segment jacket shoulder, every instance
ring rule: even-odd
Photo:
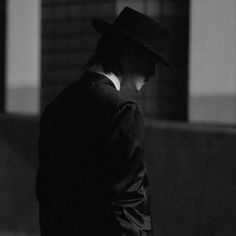
[[[91,78],[91,83],[88,82],[89,86],[87,88],[88,100],[90,100],[91,99],[94,106],[115,112],[121,107],[126,105],[127,104],[137,104],[136,102],[126,95],[120,91],[117,90],[109,79],[103,75],[102,75],[95,73],[91,73],[93,74],[85,75],[85,79],[89,81]]]
[[[122,93],[112,88],[108,88],[101,86],[100,88],[96,90],[95,95],[98,102],[100,103],[101,107],[104,107],[105,109],[113,111],[114,113],[118,110],[119,110],[126,105],[131,104],[129,105],[134,105],[137,103]]]

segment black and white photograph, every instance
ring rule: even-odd
[[[236,236],[236,0],[4,0],[0,0],[0,209],[0,236]]]

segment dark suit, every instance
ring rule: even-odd
[[[58,95],[46,108],[42,115],[40,124],[39,157],[40,165],[37,178],[37,194],[39,202],[41,236],[47,236],[73,236],[77,235],[86,236],[118,236],[125,235],[132,236],[151,235],[151,226],[148,191],[148,182],[142,146],[143,124],[141,113],[138,105],[116,90],[112,82],[105,76],[92,72],[85,72],[81,79],[71,85]]]

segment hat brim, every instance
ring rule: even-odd
[[[129,35],[128,35],[123,32],[119,30],[114,27],[113,28],[113,24],[107,22],[101,19],[93,19],[92,21],[92,25],[95,29],[96,30],[102,34],[107,34],[112,32],[110,31],[114,31],[122,33],[135,40],[135,38],[133,38]],[[172,67],[168,62],[159,55],[152,51],[152,52],[156,57],[158,62],[161,63],[167,67],[171,69]],[[151,49],[146,48],[149,50]],[[145,47],[144,44],[143,46]]]

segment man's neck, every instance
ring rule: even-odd
[[[120,78],[113,73],[105,73],[102,67],[103,66],[95,65],[93,66],[92,66],[89,70],[103,75],[107,77],[114,85],[119,92],[121,85]]]

